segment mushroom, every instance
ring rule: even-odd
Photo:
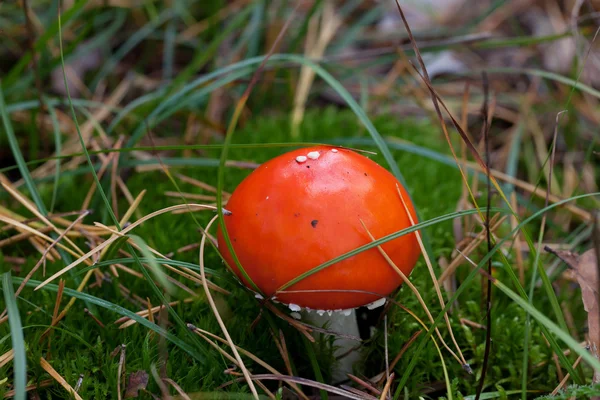
[[[369,233],[377,239],[411,226],[411,222],[397,190],[401,190],[404,200],[409,198],[404,188],[392,174],[372,160],[351,150],[326,146],[318,146],[294,150],[279,156],[261,165],[239,184],[228,200],[227,207],[231,214],[225,217],[226,228],[233,248],[243,269],[265,297],[276,297],[277,301],[288,305],[292,312],[315,310],[310,314],[312,321],[329,321],[332,329],[339,328],[343,333],[359,336],[354,308],[372,304],[384,304],[386,297],[401,285],[402,279],[375,247],[331,265],[299,281],[283,291],[277,291],[292,279],[330,260],[371,242]],[[421,254],[415,234],[408,234],[382,244],[381,247],[401,271],[408,277]],[[254,288],[238,268],[219,229],[217,234],[219,249],[224,259],[241,281],[249,288]],[[417,220],[413,205],[406,201],[413,220]]]

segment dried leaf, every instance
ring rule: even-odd
[[[147,372],[142,370],[140,370],[130,374],[125,395],[124,398],[137,398],[139,395],[139,391],[146,388],[149,380],[149,376]]]
[[[580,255],[567,251],[556,251],[555,253],[573,269],[578,283],[581,288],[584,308],[588,315],[588,332],[592,354],[599,359],[600,341],[600,316],[599,275],[596,255],[593,248]],[[597,382],[600,378],[600,371],[595,371],[594,381]]]

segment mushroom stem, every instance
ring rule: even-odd
[[[340,382],[348,379],[347,374],[353,373],[353,367],[360,359],[361,355],[357,348],[360,343],[356,340],[350,338],[350,336],[358,338],[360,337],[357,318],[355,309],[350,310],[350,314],[340,312],[326,313],[309,312],[305,309],[301,310],[302,319],[313,325],[325,328],[336,333],[346,336],[347,337],[336,337],[334,344],[336,347],[334,354],[337,360],[332,371],[332,382]],[[315,335],[319,333],[315,332]]]

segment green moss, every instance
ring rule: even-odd
[[[86,376],[80,392],[85,398],[103,398],[116,389],[119,357],[110,355],[121,344],[127,344],[127,373],[141,370],[150,371],[151,365],[162,361],[156,335],[137,325],[120,331],[113,322],[120,316],[100,307],[95,314],[107,327],[101,327],[83,312],[84,302],[78,301],[53,334],[50,347],[39,339],[50,322],[56,294],[45,290],[35,291],[28,288],[20,295],[29,302],[20,301],[28,350],[29,375],[32,382],[47,379],[48,375],[38,366],[39,357],[51,355],[51,363],[72,385],[82,373]],[[283,331],[296,375],[313,378],[313,372],[299,334],[286,323],[272,316],[263,314],[255,300],[226,272],[222,278],[213,277],[214,282],[231,291],[231,296],[219,296],[219,305],[232,338],[236,343],[281,371],[285,371],[285,366],[272,338],[272,330]],[[460,175],[456,169],[408,151],[394,151],[393,155],[405,179],[416,206],[423,220],[455,211],[461,188]],[[499,298],[494,302],[494,359],[489,374],[490,383],[503,378],[503,384],[510,388],[519,387],[525,313],[507,300]],[[168,374],[187,392],[212,391],[233,378],[223,373],[231,363],[206,345],[210,355],[202,364],[176,347],[169,346]],[[198,228],[189,214],[168,214],[151,219],[135,230],[149,245],[165,254],[200,240]],[[308,111],[301,129],[302,141],[315,142],[353,138],[367,138],[368,134],[352,113],[331,108]],[[462,317],[478,322],[482,321],[480,286],[472,286],[462,295],[460,308],[452,318],[454,331],[466,357],[478,373],[483,352],[484,331],[461,326],[457,321]],[[447,153],[447,145],[437,128],[425,123],[382,116],[373,121],[381,135],[405,139],[440,153]],[[176,190],[162,171],[132,173],[126,183],[134,197],[144,189],[148,191],[138,210],[144,215],[167,206],[181,203],[181,199],[164,196],[164,192]],[[264,143],[291,142],[289,116],[270,115],[253,119],[235,133],[234,143]],[[88,293],[135,311],[138,307],[120,294],[118,283],[142,298],[150,298],[154,306],[159,303],[149,285],[143,280],[121,272],[120,278],[89,289]],[[55,210],[68,211],[80,209],[92,181],[88,176],[73,175],[62,177]],[[441,361],[431,341],[422,354],[407,387],[416,392],[426,383],[443,380]],[[389,353],[392,358],[415,331],[422,328],[406,312],[395,308],[389,316]],[[175,310],[184,321],[220,335],[220,329],[202,295],[192,302],[177,306]],[[433,248],[432,261],[449,254],[454,244],[451,221],[428,228],[425,232]],[[380,331],[365,347],[364,375],[371,376],[383,370],[383,336]],[[434,314],[440,309],[426,268],[422,260],[411,277]],[[289,149],[266,147],[251,149],[230,149],[230,159],[261,163]],[[327,377],[330,366],[334,363],[330,338],[322,338],[314,347],[319,364]],[[186,167],[170,169],[216,186],[216,167]],[[451,376],[459,376],[458,391],[472,393],[477,379],[464,375],[460,366],[444,352]],[[549,359],[549,351],[535,329],[530,354],[530,365]],[[29,271],[38,259],[27,243],[22,243],[3,250],[11,255],[29,257],[22,271]],[[398,292],[397,299],[424,320],[426,316],[406,286]],[[224,188],[231,192],[250,171],[246,169],[227,168]],[[554,369],[552,362],[535,370],[532,386],[548,389],[546,378]],[[110,222],[103,213],[103,204],[96,193],[91,204],[94,214],[85,220]],[[224,270],[214,250],[208,250],[206,262],[208,268]],[[198,251],[174,254],[174,259],[198,263]],[[411,347],[396,366],[396,372],[400,375],[414,354]],[[247,387],[240,382],[225,387],[227,391],[247,392]],[[199,223],[204,226],[213,213],[195,213]],[[179,181],[181,192],[199,192],[194,186]],[[48,263],[48,274],[65,267],[62,262]],[[50,198],[52,189],[49,184],[40,188],[46,200]],[[202,156],[219,158],[219,150],[208,150]],[[172,332],[187,342],[189,338],[177,327]],[[10,376],[10,364],[0,369],[0,376]],[[7,323],[0,326],[0,338],[8,334]],[[263,369],[249,360],[247,367],[257,372]],[[120,214],[128,207],[125,199],[119,199]],[[72,276],[66,275],[67,287],[76,287]],[[8,340],[0,343],[0,352],[8,351]],[[182,299],[188,295],[180,290],[173,298]],[[55,386],[52,390],[58,397],[65,393]],[[373,155],[374,160],[385,165],[381,155]],[[154,381],[150,379],[149,390],[157,392]],[[195,290],[203,290],[187,281],[180,280]],[[450,340],[445,328],[441,328],[445,338]],[[0,383],[0,392],[7,387]]]

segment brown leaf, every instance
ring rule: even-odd
[[[142,370],[140,370],[130,374],[126,391],[124,398],[137,398],[139,395],[139,391],[146,388],[149,380],[149,376],[147,372]]]
[[[554,253],[570,266],[574,272],[578,283],[581,288],[584,308],[588,315],[588,332],[592,354],[599,359],[600,339],[600,313],[599,278],[597,258],[594,249],[590,249],[580,255],[567,251],[557,251]],[[594,382],[600,381],[600,371],[595,371]]]

